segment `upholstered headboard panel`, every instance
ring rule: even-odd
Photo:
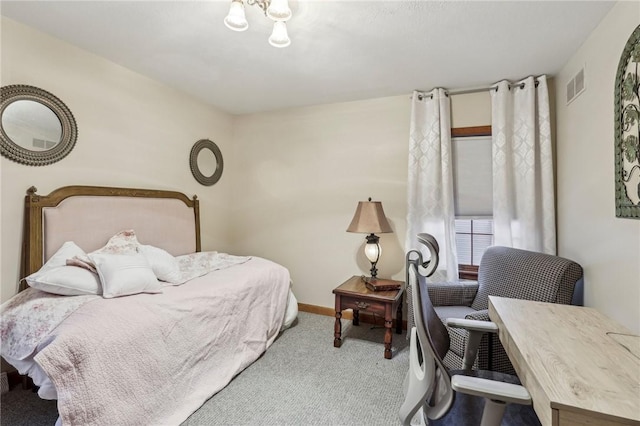
[[[48,259],[67,241],[73,241],[87,252],[95,250],[103,246],[111,236],[124,229],[134,229],[139,243],[160,247],[176,256],[196,252],[195,228],[193,211],[181,201],[176,199],[78,196],[64,200],[56,207],[43,207],[43,219],[44,261]]]
[[[191,199],[179,192],[141,189],[80,186],[71,186],[58,189],[45,196],[37,195],[34,187],[29,189],[25,198],[25,224],[22,272],[24,277],[35,271],[67,241],[73,241],[86,251],[92,251],[103,246],[111,236],[122,230],[133,229],[140,243],[160,247],[174,255],[179,255],[200,251],[199,204],[196,196]]]

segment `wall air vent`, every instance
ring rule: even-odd
[[[585,82],[585,76],[584,67],[582,67],[567,84],[566,88],[567,104],[568,105],[584,91],[586,87]]]

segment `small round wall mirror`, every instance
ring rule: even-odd
[[[0,108],[0,153],[7,158],[22,164],[40,166],[54,163],[65,157],[74,148],[77,137],[77,128],[75,120],[71,112],[63,102],[51,93],[33,86],[23,85],[11,85],[0,88],[1,103]]]
[[[196,180],[203,185],[208,186],[214,185],[221,177],[223,170],[223,158],[220,150],[216,144],[210,140],[206,139],[199,140],[192,148],[190,155],[190,167],[193,175]]]

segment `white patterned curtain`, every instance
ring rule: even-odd
[[[497,90],[491,90],[492,111],[493,171],[493,199],[494,241],[496,245],[512,247],[552,254],[556,254],[556,241],[553,169],[548,91],[546,76],[537,77],[537,88],[533,76],[521,81],[509,88],[509,82],[503,80],[497,84]]]
[[[455,241],[455,228],[450,121],[450,100],[443,89],[435,89],[429,94],[413,93],[410,130],[408,176],[408,204],[406,250],[419,249],[422,245],[417,242],[416,235],[420,233],[429,233],[435,237],[440,247],[440,270],[446,270],[446,279],[452,281],[458,279],[458,268]]]

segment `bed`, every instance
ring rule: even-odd
[[[32,377],[41,398],[58,400],[59,423],[66,425],[112,424],[179,424],[261,355],[293,320],[297,311],[287,268],[266,259],[201,251],[199,201],[178,192],[155,190],[78,186],[59,188],[44,197],[31,187],[25,198],[25,216],[21,276],[30,277],[28,284],[21,280],[19,293],[2,305],[1,349],[3,357],[23,374]],[[50,278],[61,271],[65,272],[63,285]],[[69,291],[69,271],[80,274]],[[70,259],[69,248],[83,253]],[[95,281],[89,284],[88,272]],[[53,265],[60,259],[67,263]]]

